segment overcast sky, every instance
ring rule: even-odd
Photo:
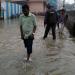
[[[65,2],[70,4],[74,3],[74,0],[65,0]]]

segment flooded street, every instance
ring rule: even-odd
[[[20,34],[19,27],[18,19],[14,19],[6,21],[0,21],[0,75],[75,75],[75,39],[73,38],[69,38],[69,34],[67,30],[66,31],[66,27],[64,30],[64,34],[61,36],[59,36],[57,28],[56,31],[57,37],[56,41],[52,40],[52,38],[51,31],[48,36],[44,41],[42,38],[44,33],[43,18],[44,17],[37,17],[37,23],[38,21],[37,30],[35,36],[35,38],[33,46],[33,52],[31,57],[33,62],[29,63],[24,62],[24,58],[26,55],[26,49],[24,47],[23,42],[20,38]]]

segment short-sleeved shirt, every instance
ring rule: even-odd
[[[59,18],[59,23],[64,23],[65,17],[65,15],[60,15]]]
[[[20,25],[22,25],[23,35],[24,33],[24,38],[28,38],[28,36],[29,36],[33,33],[33,29],[35,25],[36,27],[36,18],[34,14],[30,13],[29,14],[28,16],[23,15],[25,14],[20,15]]]

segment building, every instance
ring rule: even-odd
[[[0,19],[1,19],[5,18],[3,19],[15,17],[21,13],[21,4],[25,2],[27,0],[0,0]]]

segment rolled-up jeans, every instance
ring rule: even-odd
[[[27,53],[30,54],[32,53],[32,48],[34,37],[34,35],[29,36],[27,39],[24,39],[24,45],[26,49],[27,47]]]
[[[62,33],[64,29],[64,23],[59,23],[59,32],[61,32]]]

